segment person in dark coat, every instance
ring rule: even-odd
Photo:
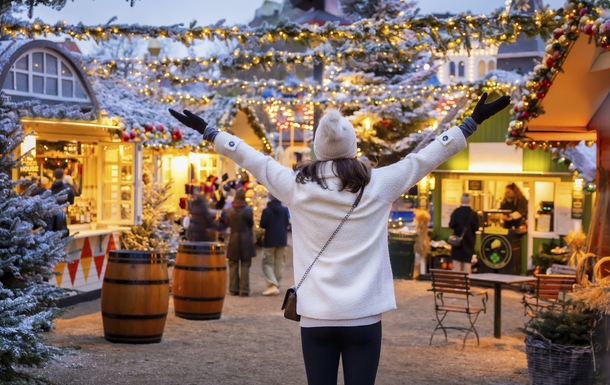
[[[479,226],[478,215],[474,212],[470,206],[470,194],[464,193],[461,198],[461,207],[457,208],[451,215],[450,220],[449,227],[454,230],[454,235],[459,237],[464,234],[461,242],[460,247],[452,246],[451,254],[454,271],[466,272],[470,274],[472,268],[471,263],[474,252],[475,242],[476,237],[475,233]]]
[[[215,226],[211,218],[210,212],[208,210],[205,195],[197,195],[195,199],[189,202],[189,211],[191,216],[188,228],[186,232],[186,237],[188,241],[197,242],[212,242],[217,240],[217,234]]]
[[[231,295],[249,296],[249,285],[249,272],[251,264],[251,260],[256,254],[253,233],[254,222],[252,209],[245,203],[245,190],[238,190],[233,201],[231,206],[227,211],[227,224],[230,229],[230,233],[227,248],[227,255],[229,266],[229,290]]]
[[[269,192],[267,206],[262,213],[260,223],[260,227],[265,229],[263,245],[262,265],[263,273],[268,284],[268,289],[261,294],[266,295],[276,295],[280,293],[279,287],[281,282],[284,263],[285,251],[287,244],[287,235],[289,223],[289,211],[284,205]]]
[[[32,176],[31,181],[36,185],[36,189],[32,192],[31,196],[33,196],[42,195],[47,189],[43,186],[42,181],[42,179],[38,176]]]
[[[66,189],[67,196],[67,200],[70,205],[74,204],[74,200],[75,196],[73,191],[71,187],[63,182],[64,173],[62,169],[58,168],[54,171],[54,176],[56,180],[53,182],[50,189],[53,194],[54,195],[58,194]],[[57,202],[61,204],[66,202]]]

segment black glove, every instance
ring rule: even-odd
[[[484,93],[481,97],[476,106],[473,112],[471,117],[476,123],[480,125],[487,119],[491,117],[505,108],[510,104],[511,98],[508,96],[502,96],[496,100],[490,103],[485,104],[488,94]]]
[[[179,113],[173,109],[169,109],[170,114],[179,121],[186,126],[191,128],[195,130],[203,135],[203,139],[209,141],[213,143],[216,136],[218,135],[219,131],[214,128],[208,126],[208,123],[203,119],[195,115],[187,110],[183,110],[184,115]]]

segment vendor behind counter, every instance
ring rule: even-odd
[[[504,226],[507,230],[513,228],[518,229],[523,224],[524,224],[527,218],[528,208],[528,200],[523,195],[521,191],[515,183],[511,183],[505,187],[505,195],[500,207],[501,210],[510,210],[510,213],[508,213],[503,216]]]

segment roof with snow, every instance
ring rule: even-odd
[[[2,92],[11,97],[12,101],[31,101],[36,100],[45,105],[79,106],[83,112],[93,112],[95,116],[99,116],[99,104],[88,79],[67,49],[56,43],[44,40],[10,40],[0,42],[0,84],[2,84]]]

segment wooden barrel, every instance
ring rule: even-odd
[[[101,304],[104,332],[105,339],[111,342],[136,344],[157,343],[161,341],[168,311],[169,299],[169,282],[167,261],[164,255],[148,251],[116,250],[110,252],[102,287]]]
[[[220,318],[225,297],[227,281],[227,273],[224,244],[215,242],[183,242],[179,246],[173,270],[172,293],[174,300],[175,316],[192,320],[211,320]]]

